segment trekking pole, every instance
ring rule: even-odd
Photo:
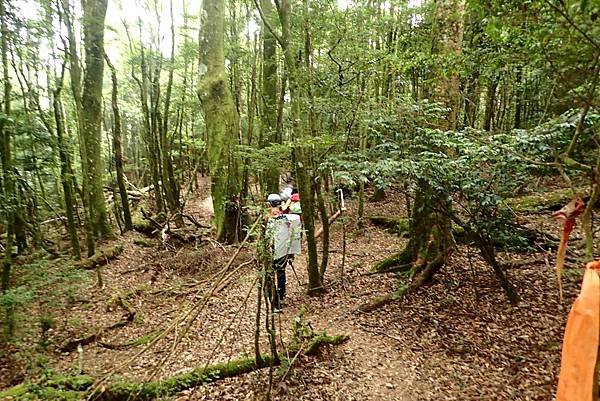
[[[293,264],[291,258],[288,262],[291,267],[295,277],[300,287],[304,285],[300,282],[299,277],[298,277]]]

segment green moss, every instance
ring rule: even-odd
[[[67,401],[73,401],[83,399],[83,392],[91,386],[94,380],[92,377],[84,375],[74,376],[63,376],[57,375],[49,378],[44,382],[39,384],[27,383],[21,384],[0,392],[0,400],[19,400],[26,401],[30,400]]]
[[[336,345],[346,341],[350,338],[346,335],[329,336],[324,333],[313,337],[306,348],[304,353],[307,355],[314,355],[321,346],[326,345]]]
[[[242,358],[232,361],[194,369],[189,372],[175,375],[163,380],[147,383],[137,383],[121,381],[112,384],[102,393],[93,399],[114,401],[125,400],[154,400],[166,396],[170,396],[187,389],[203,385],[221,379],[236,376],[269,366],[272,362],[271,355],[263,355],[260,362],[256,362],[254,358]],[[0,393],[0,400],[42,400],[73,401],[86,398],[85,392],[93,385],[94,379],[88,376],[54,376],[39,384],[21,384]],[[304,351],[305,355],[311,355],[317,352],[322,345],[337,344],[347,340],[349,336],[328,336],[324,333],[319,333],[310,339]],[[290,349],[291,353],[298,350]]]
[[[124,249],[122,244],[115,244],[117,245],[108,246],[98,250],[96,252],[94,255],[79,262],[75,265],[79,268],[85,269],[87,270],[95,268],[97,266],[101,266],[106,264],[112,259],[118,256]]]
[[[132,218],[132,224],[134,229],[139,232],[144,234],[148,234],[148,235],[152,234],[155,229],[149,221],[145,219],[138,213],[136,213]]]
[[[253,358],[244,358],[221,364],[212,365],[206,368],[198,368],[186,373],[181,374],[170,377],[164,380],[148,383],[136,383],[126,382],[116,383],[110,386],[102,396],[102,399],[111,400],[126,400],[133,396],[133,399],[146,400],[154,399],[161,396],[172,395],[184,390],[205,384],[224,378],[236,376],[241,374],[248,373],[261,367],[267,366],[270,360],[270,356],[264,355],[262,365],[257,365]]]
[[[20,384],[0,392],[0,400],[22,399],[21,397],[27,394],[30,385],[26,384]]]
[[[54,376],[47,381],[46,384],[48,387],[61,388],[79,391],[83,391],[90,387],[94,383],[94,378],[90,376],[86,375],[78,375],[76,376]]]
[[[142,247],[149,248],[156,246],[156,244],[154,241],[141,238],[138,238],[133,241],[134,244]]]
[[[544,210],[550,206],[565,204],[573,198],[573,193],[569,187],[552,191],[514,198],[510,198],[506,200],[506,203],[513,209],[520,212]]]

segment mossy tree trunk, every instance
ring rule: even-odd
[[[12,127],[10,122],[11,108],[11,86],[9,73],[8,54],[8,37],[9,33],[8,29],[6,4],[4,0],[0,0],[0,48],[2,61],[3,77],[3,96],[2,100],[3,104],[2,113],[0,117],[0,159],[2,163],[2,179],[1,186],[4,206],[3,209],[6,221],[6,230],[5,251],[2,266],[1,288],[2,292],[8,291],[10,283],[10,277],[12,266],[12,254],[14,237],[15,213],[15,209],[11,209],[10,205],[14,206],[15,196],[15,185],[13,173],[11,146]],[[14,329],[14,311],[12,306],[7,305],[5,309],[5,331],[8,336],[12,336]]]
[[[103,165],[101,139],[102,129],[102,93],[104,62],[104,23],[107,6],[107,0],[97,0],[83,2],[83,23],[85,58],[85,72],[83,80],[83,89],[81,97],[81,114],[82,140],[85,145],[85,156],[87,160],[87,173],[84,177],[85,185],[89,194],[93,230],[96,237],[105,237],[111,234],[103,190]]]
[[[87,255],[92,256],[95,252],[95,238],[93,226],[93,210],[90,205],[90,192],[87,187],[88,165],[87,153],[85,149],[85,141],[81,138],[83,137],[82,118],[82,72],[73,23],[73,11],[69,0],[62,0],[62,15],[67,29],[68,45],[68,56],[70,68],[70,81],[77,123],[77,131],[79,139],[79,150],[81,162],[81,168],[83,177],[81,198],[83,202],[85,217],[84,221],[86,237]]]
[[[239,219],[240,215],[239,209],[240,178],[239,165],[235,151],[238,130],[236,112],[225,69],[224,46],[224,0],[215,0],[203,3],[199,40],[200,50],[199,66],[200,76],[198,92],[205,118],[209,166],[211,174],[211,191],[213,202],[217,240],[232,243],[237,241],[240,226]]]
[[[306,233],[306,237],[308,252],[308,260],[307,267],[309,279],[307,292],[311,295],[322,292],[323,288],[319,267],[315,231],[314,213],[316,204],[312,184],[313,179],[316,175],[313,170],[312,151],[311,146],[301,143],[306,136],[302,120],[300,76],[298,66],[298,57],[297,48],[293,42],[291,28],[291,1],[285,0],[280,3],[278,10],[282,31],[281,37],[279,41],[283,51],[285,69],[289,86],[290,110],[293,136],[295,141],[293,157],[298,188],[302,198],[303,216],[303,222]]]
[[[170,212],[176,215],[175,221],[178,226],[183,226],[183,219],[181,216],[181,206],[179,184],[175,177],[173,168],[172,151],[172,141],[168,134],[168,127],[173,83],[175,54],[175,32],[172,2],[170,2],[171,26],[171,59],[169,65],[168,81],[164,101],[164,110],[162,114],[162,124],[159,124],[160,128],[159,142],[162,166],[161,172],[163,192]]]

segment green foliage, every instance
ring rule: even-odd
[[[79,289],[89,284],[88,274],[77,269],[70,261],[37,259],[19,266],[19,274],[18,279],[9,290],[0,294],[0,307],[5,308],[9,307],[14,310],[18,321],[23,322],[19,326],[23,337],[31,335],[31,332],[41,332],[43,336],[47,330],[55,325],[55,318],[52,311],[56,308],[63,307],[74,299],[75,295]],[[22,313],[25,309],[28,313]],[[34,354],[29,358],[35,358]]]
[[[436,193],[448,193],[456,207],[452,220],[458,225],[519,249],[525,245],[527,240],[515,232],[511,225],[512,213],[504,200],[513,196],[531,180],[532,174],[557,174],[556,168],[541,167],[528,161],[551,162],[568,146],[576,126],[579,113],[573,110],[532,129],[491,135],[472,129],[465,129],[461,131],[444,131],[424,127],[423,121],[432,121],[445,110],[434,104],[422,102],[403,105],[401,118],[380,114],[368,119],[368,138],[374,144],[364,152],[358,151],[329,156],[320,168],[335,171],[334,178],[341,182],[352,185],[362,180],[371,182],[378,188],[394,185],[411,190],[420,182],[426,182]],[[581,162],[591,164],[596,156],[593,144],[597,136],[599,115],[591,111],[586,119],[586,128],[583,132],[573,155]],[[577,169],[564,166],[568,174],[582,174]]]

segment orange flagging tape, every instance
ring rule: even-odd
[[[593,401],[598,398],[597,389],[597,373],[596,368],[598,361],[598,355],[600,343],[600,261],[595,261],[587,264],[580,294],[575,301],[569,314],[563,342],[561,366],[556,401]]]

